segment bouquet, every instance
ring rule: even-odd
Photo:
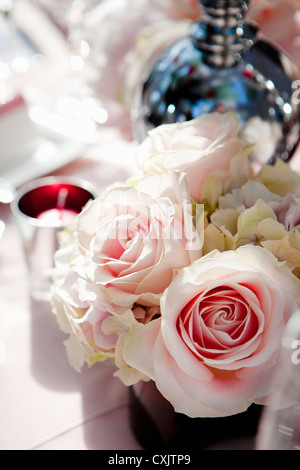
[[[65,344],[70,362],[79,371],[86,362],[89,366],[107,359],[115,360],[116,374],[128,387],[140,381],[154,381],[158,389],[177,411],[191,417],[218,417],[232,415],[246,410],[252,403],[266,404],[272,393],[271,378],[281,359],[280,348],[282,335],[288,321],[298,309],[300,301],[300,176],[280,160],[273,166],[265,165],[255,170],[251,161],[252,146],[246,143],[241,133],[239,120],[234,113],[212,113],[184,123],[163,125],[153,130],[136,151],[141,172],[127,182],[114,184],[106,189],[101,196],[87,205],[79,215],[74,225],[60,233],[60,247],[56,254],[52,291],[53,310],[61,327],[69,336]]]

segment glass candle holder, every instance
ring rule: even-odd
[[[90,183],[82,179],[62,176],[40,178],[22,186],[17,191],[11,207],[24,247],[25,257],[28,269],[29,283],[31,295],[35,300],[50,300],[51,272],[54,265],[54,255],[58,247],[58,232],[71,225],[86,204],[97,196],[97,189]]]

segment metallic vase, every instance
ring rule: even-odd
[[[243,129],[253,118],[260,118],[261,128],[269,128],[273,143],[263,155],[253,155],[262,163],[273,163],[278,157],[286,161],[291,158],[299,138],[299,105],[293,98],[293,84],[297,77],[298,70],[286,54],[260,34],[257,27],[244,19],[251,0],[201,0],[202,13],[200,21],[191,25],[188,36],[179,40],[158,57],[137,90],[132,115],[134,137],[140,142],[145,138],[149,129],[162,124],[186,121],[205,113],[231,111],[238,112]]]

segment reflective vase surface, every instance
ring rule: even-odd
[[[130,423],[133,432],[138,441],[145,450],[173,450],[213,449],[246,450],[253,450],[262,407],[253,403],[245,412],[227,417],[217,418],[191,418],[180,413],[176,413],[171,405],[158,391],[154,382],[141,382],[129,388],[130,399]]]
[[[189,34],[172,45],[154,59],[137,89],[132,111],[133,131],[135,138],[139,141],[143,141],[149,130],[162,124],[186,121],[205,113],[229,111],[238,113],[243,127],[253,118],[258,116],[262,122],[261,128],[269,127],[274,137],[274,145],[261,163],[273,163],[277,157],[286,161],[290,159],[298,142],[299,136],[299,105],[293,99],[293,84],[299,73],[296,67],[288,57],[272,43],[260,34],[257,27],[244,19],[251,0],[200,0],[203,13],[199,21],[191,25]]]

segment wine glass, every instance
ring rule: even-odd
[[[25,79],[26,75],[36,64],[40,62],[41,57],[41,53],[37,46],[33,43],[22,29],[16,16],[16,12],[21,2],[18,0],[0,0],[0,104],[11,100],[17,94],[22,92],[25,85]]]
[[[300,450],[300,311],[297,311],[292,317],[288,323],[282,339],[282,365],[276,372],[274,376],[274,386],[276,391],[269,405],[265,406],[259,427],[256,442],[256,448],[259,450]]]
[[[98,5],[99,1],[93,0],[75,0],[64,2],[65,9],[64,14],[67,27],[67,39],[70,51],[70,63],[69,74],[65,81],[61,83],[57,90],[57,97],[55,101],[55,107],[57,112],[61,115],[74,120],[84,120],[86,125],[94,128],[96,136],[98,126],[105,124],[108,118],[108,113],[101,99],[97,94],[94,86],[98,78],[98,72],[92,58],[92,47],[86,25],[86,19],[87,15],[92,13],[93,8]]]

